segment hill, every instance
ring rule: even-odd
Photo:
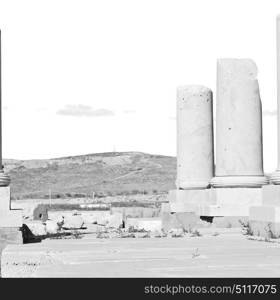
[[[49,197],[49,190],[51,190],[52,196],[58,198],[92,196],[93,191],[97,196],[110,195],[135,194],[140,193],[159,193],[166,192],[175,187],[176,167],[176,158],[167,156],[157,155],[153,155],[137,152],[113,152],[111,153],[100,153],[51,159],[39,160],[17,160],[7,159],[3,161],[5,170],[11,177],[12,181],[11,186],[12,198],[16,199],[29,198],[45,198]]]

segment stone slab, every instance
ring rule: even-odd
[[[248,222],[249,218],[248,216],[229,216],[227,217],[214,217],[212,223],[215,227],[216,228],[238,228],[242,226],[241,223],[243,223],[243,224]]]
[[[0,227],[21,227],[22,225],[23,220],[22,215],[22,211],[20,210],[9,210],[11,211],[1,212],[0,215]]]
[[[262,188],[212,188],[210,191],[210,195],[211,199],[210,202],[220,206],[223,205],[243,205],[247,206],[256,205],[261,205],[262,203]]]
[[[262,205],[262,188],[213,188],[209,191],[210,199],[211,197],[210,203],[216,203],[213,204],[201,206],[199,214],[202,216],[249,216],[249,208],[252,206]]]
[[[274,223],[280,223],[280,207],[274,206],[252,206],[251,208],[250,206],[249,220],[252,221],[258,221]]]
[[[194,212],[178,212],[176,213],[163,213],[161,217],[162,219],[162,226],[163,230],[168,231],[172,229],[182,229],[186,231],[189,231],[196,227],[199,222],[200,224],[200,219],[198,215]]]
[[[0,243],[2,248],[3,244],[22,244],[23,242],[22,233],[19,227],[0,227]]]
[[[269,185],[263,186],[262,190],[263,198],[263,205],[268,206],[266,205],[280,206],[280,185],[274,185],[273,184]]]
[[[237,217],[242,216],[249,216],[249,210],[250,206],[262,205],[262,188],[211,188],[213,189],[197,190],[174,190],[170,191],[168,196],[171,212],[194,212],[200,216],[233,216]]]
[[[74,213],[76,213],[82,217],[84,223],[87,224],[95,224],[93,223],[101,224],[105,224],[110,217],[111,214],[109,210],[99,211],[78,211],[68,210],[66,211],[48,211],[48,219],[56,221],[60,221],[62,217],[67,218],[67,217],[71,217]]]
[[[155,231],[161,231],[162,227],[162,222],[161,218],[127,218],[125,225],[125,229],[126,227],[127,229],[131,227],[138,230]]]
[[[170,213],[171,212],[170,203],[162,203],[161,206],[160,214],[165,213]]]
[[[186,190],[181,190],[178,189],[169,191],[167,199],[169,202],[170,208],[170,212],[195,212],[199,214],[199,212],[200,206],[205,205],[210,203],[209,191],[208,189]]]
[[[3,212],[3,213],[10,210],[10,188],[9,186],[7,187],[0,187],[0,213]]]

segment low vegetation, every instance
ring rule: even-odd
[[[176,158],[167,156],[157,155],[153,155],[137,152],[113,152],[111,153],[103,153],[44,160],[29,160],[25,161],[17,160],[4,160],[4,167],[11,177],[13,184],[11,186],[13,199],[28,199],[41,198],[50,199],[83,198],[92,198],[93,194],[96,199],[108,196],[116,196],[141,194],[144,195],[153,195],[166,193],[170,190],[175,188],[176,166]]]

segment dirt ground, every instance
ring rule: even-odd
[[[202,232],[202,236],[174,238],[123,238],[99,239],[90,234],[80,239],[64,239],[56,240],[48,239],[36,244],[10,245],[5,248],[2,254],[2,277],[9,277],[280,277],[280,245],[279,241],[268,242],[249,239],[235,229],[225,229],[219,232]]]

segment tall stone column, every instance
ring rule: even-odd
[[[280,183],[280,15],[278,15],[276,21],[276,29],[277,49],[276,47],[277,53],[277,121],[278,125],[277,129],[278,129],[277,135],[278,143],[278,162],[277,169],[270,177],[271,182],[274,184],[279,185]]]
[[[216,164],[215,177],[211,181],[212,187],[258,187],[268,183],[268,181],[263,172],[262,126],[262,111],[257,78],[257,68],[254,62],[249,59],[219,59],[217,65],[217,81],[216,126]]]
[[[209,186],[209,182],[213,176],[214,165],[213,142],[213,128],[212,95],[212,90],[202,86],[191,85],[177,88],[177,179],[176,183],[177,189],[203,189]]]
[[[7,186],[9,186],[10,182],[10,177],[4,173],[2,162],[2,66],[1,61],[2,63],[1,42],[1,29],[0,32],[0,187]]]

